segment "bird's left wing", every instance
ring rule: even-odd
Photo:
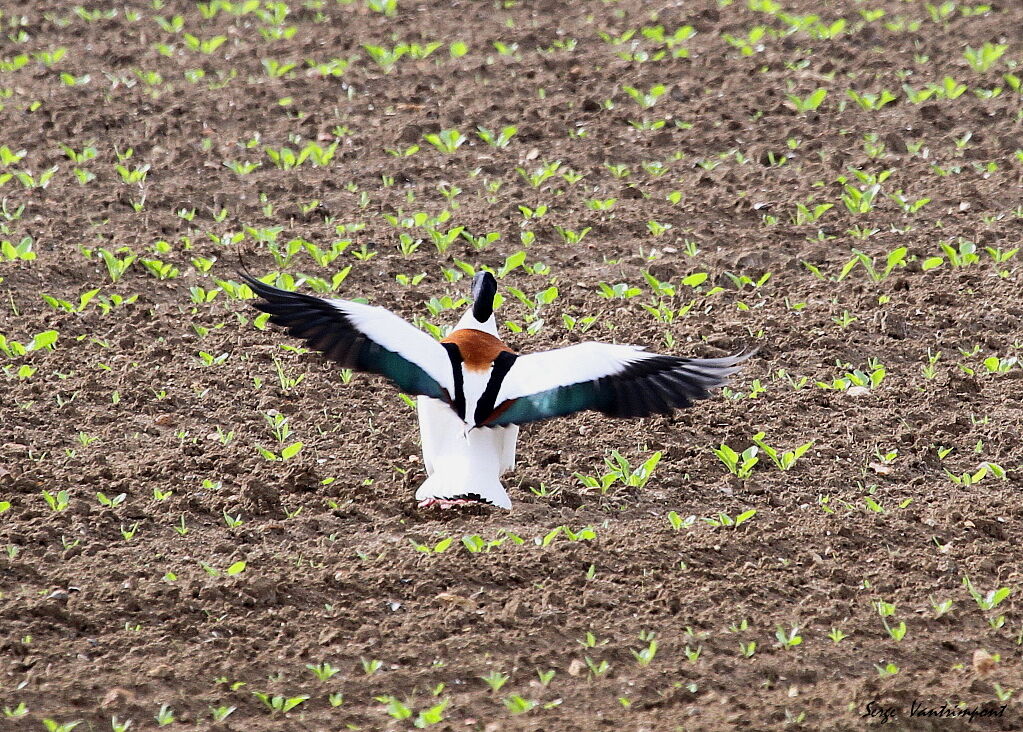
[[[595,410],[613,417],[642,417],[654,414],[669,414],[673,409],[689,407],[694,400],[708,397],[711,389],[725,384],[749,353],[710,359],[694,359],[648,353],[639,347],[598,343],[581,344],[517,357],[509,366],[503,382],[495,398],[493,411],[479,423],[484,427],[526,423],[588,410]]]
[[[427,334],[384,308],[343,300],[328,300],[313,296],[282,290],[262,282],[246,274],[240,274],[249,286],[264,301],[253,303],[256,308],[271,315],[269,322],[285,327],[290,335],[304,339],[310,347],[323,353],[346,368],[386,376],[403,392],[437,398],[450,403],[455,396],[452,362],[445,347]]]

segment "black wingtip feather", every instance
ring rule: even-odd
[[[596,395],[593,408],[611,417],[626,418],[644,417],[654,414],[670,414],[672,410],[690,407],[695,401],[710,398],[712,390],[728,384],[728,378],[739,370],[742,363],[756,353],[756,348],[725,357],[704,359],[669,356],[654,356],[636,361],[617,374],[598,380],[595,385]]]
[[[447,400],[451,399],[445,389],[419,365],[382,346],[356,327],[346,310],[345,301],[330,301],[306,294],[286,291],[260,281],[246,271],[239,271],[238,275],[261,300],[249,303],[255,308],[270,315],[269,323],[285,328],[289,335],[304,340],[309,347],[322,352],[345,368],[383,375],[406,393]]]

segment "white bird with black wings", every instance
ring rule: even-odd
[[[512,504],[499,478],[514,467],[519,425],[591,409],[612,417],[631,418],[670,413],[709,396],[711,389],[724,385],[749,353],[705,360],[647,353],[642,347],[589,342],[537,353],[517,354],[499,338],[493,308],[498,283],[489,272],[479,272],[472,281],[473,303],[448,336],[439,342],[386,309],[345,300],[333,300],[282,290],[247,275],[241,275],[260,299],[254,307],[271,315],[269,320],[346,368],[387,376],[402,392],[417,395],[423,457],[428,477],[415,493],[420,507],[483,503],[507,509]]]

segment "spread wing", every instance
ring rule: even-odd
[[[386,309],[343,300],[330,300],[280,289],[241,273],[248,286],[263,300],[252,304],[258,309],[271,315],[269,322],[286,328],[289,335],[304,339],[310,348],[320,351],[346,368],[386,376],[403,392],[436,398],[450,402],[454,392],[454,380],[451,360],[445,347],[425,333]]]
[[[612,417],[642,417],[654,414],[668,414],[674,409],[689,407],[693,401],[710,396],[710,390],[725,384],[728,379],[752,353],[709,359],[694,359],[648,353],[640,347],[597,343],[584,343],[555,350],[519,356],[510,367],[495,400],[495,409],[481,424],[488,426],[520,424],[566,415],[585,410],[595,410]]]

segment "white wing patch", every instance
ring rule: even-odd
[[[383,307],[367,305],[349,301],[332,299],[326,301],[345,315],[356,329],[388,351],[394,352],[417,365],[452,395],[454,394],[454,380],[450,360],[444,348],[429,335]]]
[[[589,342],[548,351],[519,356],[504,380],[496,401],[498,405],[505,401],[579,383],[592,381],[619,373],[629,365],[656,356],[644,351],[643,347]]]

